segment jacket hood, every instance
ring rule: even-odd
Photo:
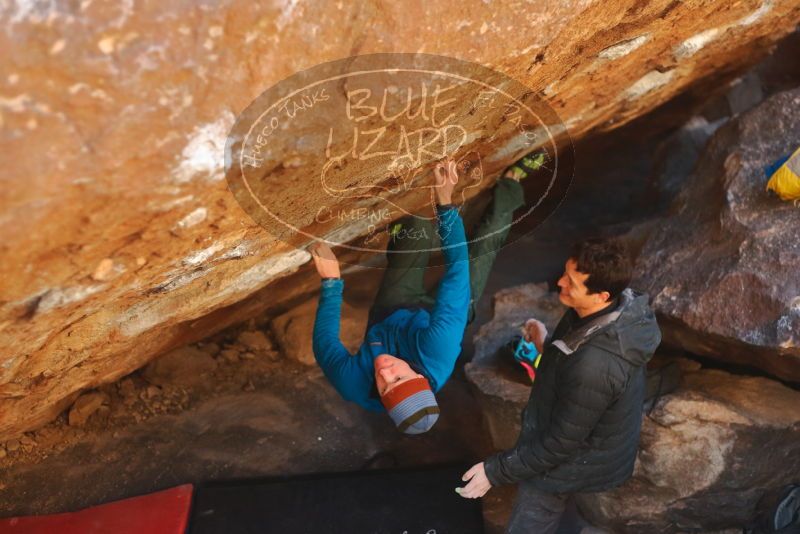
[[[553,345],[566,354],[570,354],[584,344],[591,345],[615,354],[636,366],[645,365],[650,359],[661,341],[661,333],[654,314],[649,305],[649,298],[646,294],[637,292],[627,287],[620,296],[620,303],[615,311],[603,315],[580,328],[569,332],[561,339],[553,341]]]

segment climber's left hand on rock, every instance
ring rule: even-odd
[[[457,165],[453,158],[448,158],[437,163],[434,169],[435,185],[434,190],[437,204],[442,205],[447,205],[451,203],[452,199],[452,194],[458,179]]]
[[[309,250],[315,263],[315,266],[321,278],[341,278],[339,263],[331,248],[327,244],[319,242],[311,246]]]

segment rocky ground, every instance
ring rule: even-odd
[[[279,355],[268,338],[259,330],[244,330],[238,335],[234,332],[221,334],[203,342],[176,350],[143,369],[120,380],[83,394],[54,422],[34,432],[27,433],[17,440],[10,440],[0,447],[0,466],[4,468],[17,463],[37,463],[88,439],[93,435],[106,431],[119,436],[120,431],[137,424],[146,422],[156,417],[174,415],[197,407],[198,403],[237,391],[251,392],[279,368]]]

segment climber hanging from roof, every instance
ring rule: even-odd
[[[311,248],[317,271],[322,278],[321,293],[313,334],[313,349],[317,362],[342,397],[370,410],[387,412],[399,430],[410,435],[428,431],[438,419],[439,409],[435,396],[449,378],[460,353],[465,328],[474,317],[474,304],[483,292],[492,264],[510,229],[513,212],[524,204],[523,190],[519,181],[537,171],[546,160],[546,152],[532,157],[527,156],[508,169],[494,187],[493,197],[468,248],[463,222],[451,198],[458,176],[455,162],[451,158],[435,168],[438,229],[447,268],[434,297],[426,292],[423,281],[432,246],[432,225],[428,219],[408,216],[389,226],[388,263],[376,299],[370,311],[365,341],[354,355],[349,354],[338,338],[343,286],[337,259],[328,245],[319,243]]]

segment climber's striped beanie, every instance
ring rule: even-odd
[[[439,416],[439,408],[428,381],[422,377],[417,377],[402,383],[398,385],[382,396],[381,400],[389,415],[400,431],[409,434],[420,434],[429,430],[435,423]]]

